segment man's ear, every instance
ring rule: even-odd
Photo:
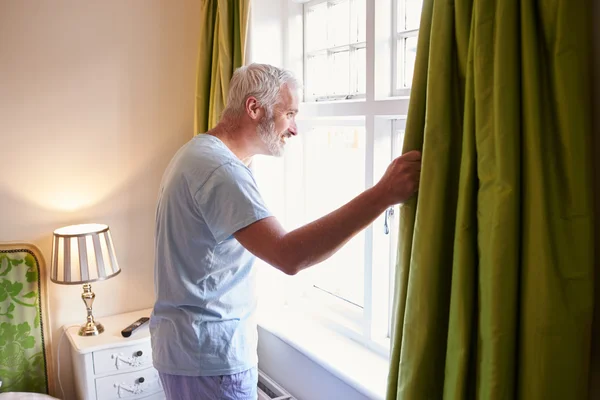
[[[248,97],[245,104],[245,108],[248,115],[252,120],[259,120],[262,116],[263,111],[262,107],[258,103],[256,98],[252,96],[251,96],[249,97]]]

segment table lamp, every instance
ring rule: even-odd
[[[83,284],[82,298],[87,310],[87,322],[80,327],[79,336],[94,336],[104,332],[104,326],[93,319],[92,306],[95,296],[91,289],[91,282],[105,280],[115,276],[120,273],[109,228],[106,224],[82,224],[63,227],[54,231],[51,270],[51,281],[58,284],[66,284],[70,285]]]

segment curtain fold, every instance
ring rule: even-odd
[[[590,0],[454,0],[424,0],[414,78],[403,150],[423,150],[420,195],[401,208],[400,235],[395,291],[388,399],[526,399],[587,399],[593,296],[593,217],[592,213],[590,60],[591,54]]]
[[[212,128],[217,124],[226,103],[230,80],[234,71],[245,64],[245,52],[250,6],[250,0],[202,0],[200,22],[200,36],[199,43],[194,128],[194,134],[202,133]]]

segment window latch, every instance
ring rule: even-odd
[[[394,214],[394,210],[393,206],[386,209],[384,216],[384,232],[387,236],[390,232],[390,227],[389,220]]]

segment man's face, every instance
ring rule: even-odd
[[[282,155],[287,140],[292,136],[297,135],[297,129],[295,119],[298,109],[298,99],[294,92],[285,84],[281,89],[278,103],[274,108],[272,115],[265,115],[257,128],[259,136],[265,145],[269,154],[278,157]]]

